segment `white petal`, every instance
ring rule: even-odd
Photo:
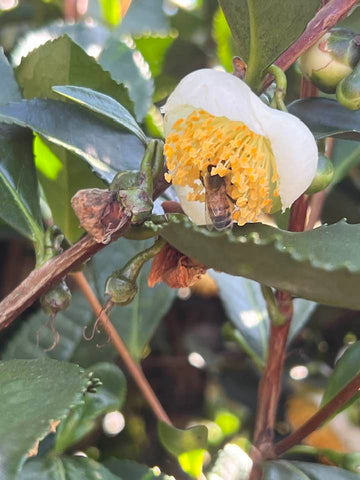
[[[192,188],[185,186],[186,187],[174,185],[174,188],[179,198],[180,203],[182,208],[187,216],[197,225],[204,225],[207,223],[206,220],[205,203],[197,201],[190,201],[187,199],[188,193],[192,192]]]

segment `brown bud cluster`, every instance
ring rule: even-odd
[[[73,196],[71,203],[75,213],[79,220],[82,227],[99,243],[105,244],[109,243],[113,234],[128,225],[130,218],[116,198],[116,192],[103,189],[93,188],[80,190]]]
[[[194,284],[200,277],[206,273],[207,267],[192,259],[184,255],[169,244],[166,244],[158,254],[154,257],[148,279],[148,283],[149,287],[153,287],[158,283],[162,281],[172,288],[179,288],[188,287]]]

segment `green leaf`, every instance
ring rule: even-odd
[[[312,132],[317,140],[328,137],[333,137],[359,141],[360,139],[360,110],[356,110],[352,111],[347,109],[334,100],[326,98],[307,98],[309,99],[298,100],[291,103],[288,107],[288,111],[302,120]]]
[[[55,40],[46,43],[30,53],[27,57],[23,58],[21,63],[16,70],[16,77],[23,90],[24,97],[28,99],[36,97],[58,99],[57,95],[51,90],[54,85],[72,85],[86,87],[110,96],[125,107],[130,113],[134,113],[133,106],[128,94],[127,88],[113,80],[108,72],[104,71],[94,58],[86,54],[87,53],[66,35]]]
[[[121,130],[117,127],[109,124],[78,106],[59,101],[38,99],[32,99],[0,106],[0,121],[8,123],[14,123],[21,126],[30,128],[50,141],[76,154],[88,162],[97,175],[107,183],[111,182],[118,170],[134,169],[138,167],[144,154],[144,145],[137,137]]]
[[[247,64],[246,80],[253,88],[258,89],[264,74],[265,69],[275,61],[304,31],[308,23],[321,5],[320,0],[304,0],[300,2],[293,2],[293,0],[274,0],[267,2],[260,0],[219,0],[231,30],[240,55]]]
[[[163,7],[163,0],[133,0],[128,11],[117,31],[120,34],[142,35],[151,32],[157,32],[164,34],[168,32],[170,28],[170,23],[169,19],[165,14]]]
[[[106,186],[97,176],[92,173],[90,167],[76,155],[65,149],[43,140],[37,135],[35,135],[34,146],[35,164],[37,168],[39,180],[41,184],[51,211],[54,222],[61,230],[69,241],[73,243],[77,241],[83,234],[84,230],[79,227],[79,221],[74,212],[71,205],[71,199],[78,190],[86,188],[105,188]]]
[[[1,382],[0,403],[1,407],[0,424],[0,437],[7,440],[0,443],[0,478],[4,480],[15,480],[30,451],[37,448],[37,443],[55,428],[57,422],[66,416],[70,407],[79,403],[89,384],[89,378],[79,366],[73,364],[46,359],[48,360],[11,360],[7,362],[0,362]]]
[[[142,121],[150,107],[152,95],[154,90],[153,80],[150,75],[145,74],[134,60],[135,50],[129,47],[121,41],[114,38],[110,38],[100,56],[99,62],[106,71],[110,72],[111,77],[118,82],[126,85],[129,89],[130,97],[133,101],[135,105],[135,113],[138,121]]]
[[[98,363],[86,370],[93,373],[94,377],[100,379],[102,385],[96,388],[96,392],[86,392],[83,404],[75,407],[70,414],[60,425],[56,432],[55,447],[55,451],[58,455],[62,453],[71,446],[76,444],[96,427],[98,418],[111,411],[120,410],[124,402],[126,394],[126,380],[124,375],[120,369],[115,365],[108,363]]]
[[[159,284],[152,288],[148,288],[147,281],[151,263],[147,262],[143,268],[138,278],[138,292],[132,303],[123,307],[115,306],[111,313],[111,320],[130,352],[134,359],[138,360],[142,357],[145,347],[151,339],[160,322],[169,309],[177,292],[163,284]],[[123,238],[105,248],[93,257],[93,273],[98,291],[102,296],[106,279],[114,270],[122,267],[136,254],[153,244],[153,241],[136,241]],[[82,341],[76,354],[77,361],[82,365],[90,365],[96,361],[108,360],[114,357],[116,353],[112,346],[106,343],[106,335],[99,340],[91,342]],[[102,344],[102,349],[96,348],[96,343]]]
[[[99,463],[89,458],[73,456],[65,457],[44,457],[28,461],[25,465],[21,474],[20,480],[86,480],[127,480],[116,476]]]
[[[0,216],[3,220],[20,233],[36,243],[35,248],[41,248],[43,233],[38,192],[38,186],[32,151],[32,137],[30,133],[20,128],[0,124]]]
[[[353,141],[336,139],[334,142],[333,147],[331,158],[334,166],[334,175],[331,183],[333,185],[339,182],[346,176],[350,169],[356,166],[360,161],[360,145],[357,141]]]
[[[173,43],[177,35],[174,33],[167,35],[163,35],[159,34],[155,36],[151,36],[147,35],[146,36],[136,37],[134,40],[136,48],[142,55],[144,59],[148,64],[153,77],[156,77],[162,73],[164,63],[167,51]]]
[[[133,461],[127,460],[121,460],[112,457],[112,458],[106,460],[105,465],[110,471],[121,478],[121,480],[173,480],[173,477],[170,477],[164,474],[160,474],[158,467],[151,468]]]
[[[219,8],[215,14],[213,20],[213,24],[212,35],[217,45],[217,55],[221,63],[224,67],[226,71],[231,72],[233,71],[233,67],[232,58],[234,57],[235,53],[234,45],[230,29],[224,15],[223,11]]]
[[[360,342],[356,342],[348,347],[344,353],[337,362],[333,371],[328,380],[327,386],[322,398],[321,405],[322,406],[326,405],[329,401],[357,375],[360,373]],[[358,398],[360,394],[357,394],[346,404],[341,407],[337,412],[338,414],[350,405]]]
[[[191,476],[198,479],[202,472],[202,468],[203,458],[207,445],[208,429],[203,425],[199,425],[186,429],[187,430],[178,429],[159,420],[158,425],[158,432],[159,438],[163,446],[166,450],[177,458],[183,470]]]
[[[120,104],[111,97],[87,88],[72,86],[55,86],[52,90],[72,101],[79,104],[92,111],[112,120],[135,135],[146,145],[147,143],[147,139],[144,133],[129,112]]]
[[[359,478],[358,474],[353,473],[336,467],[331,467],[313,463],[279,460],[277,461],[272,461],[263,463],[264,475],[263,480],[344,480],[355,480]]]
[[[2,48],[0,48],[0,75],[1,81],[0,100],[0,104],[8,103],[8,102],[21,100],[21,95],[19,87],[15,79],[13,70],[6,57]]]
[[[225,311],[237,329],[237,338],[247,352],[254,360],[258,366],[263,367],[266,359],[270,324],[266,304],[259,283],[243,278],[230,275],[223,273],[211,271],[210,274],[216,282],[219,290],[219,296],[224,305]],[[294,313],[288,340],[289,343],[310,318],[311,314],[316,306],[316,304],[302,299],[294,299]]]
[[[101,0],[99,1],[101,8],[104,19],[111,25],[114,26],[118,25],[121,20],[121,1],[117,0]]]
[[[157,225],[147,222],[148,227],[158,233],[177,249],[187,255],[216,270],[239,276],[243,276],[273,287],[286,290],[295,296],[305,298],[329,305],[360,309],[360,298],[358,294],[358,287],[360,268],[360,258],[358,246],[360,239],[360,225],[350,225],[343,220],[333,225],[320,227],[311,231],[297,233],[282,230],[262,224],[249,224],[223,232],[210,232],[206,229],[192,224],[184,215],[168,215],[168,223]]]
[[[21,326],[8,341],[1,357],[6,360],[17,358],[23,359],[48,357],[54,359],[68,361],[72,360],[75,351],[80,342],[83,341],[83,329],[94,319],[93,314],[87,302],[81,293],[75,292],[72,297],[70,305],[66,311],[57,313],[54,326],[59,335],[59,340],[57,344],[53,349],[49,350],[54,341],[54,332],[45,326],[49,321],[49,317],[40,310],[26,319]]]

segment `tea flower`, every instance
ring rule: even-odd
[[[262,212],[268,213],[289,207],[310,185],[316,173],[318,157],[317,145],[311,132],[299,119],[290,114],[270,108],[261,101],[242,80],[228,73],[209,69],[194,71],[184,78],[169,97],[164,109],[165,153],[169,172],[165,178],[175,186],[184,212],[197,224],[205,224],[205,193],[202,178],[208,173],[222,177],[226,183],[226,192],[234,205],[232,219],[240,225],[257,221]]]

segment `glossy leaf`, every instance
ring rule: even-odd
[[[0,48],[0,75],[1,81],[0,100],[0,104],[7,103],[13,101],[17,101],[21,99],[21,95],[19,87],[15,79],[13,69],[9,63],[4,53],[2,48]]]
[[[360,225],[350,225],[343,220],[333,225],[320,227],[311,231],[298,233],[285,231],[262,224],[249,224],[224,232],[210,232],[205,228],[195,226],[184,215],[168,215],[169,222],[161,225],[153,225],[148,221],[147,225],[162,236],[171,244],[185,254],[216,270],[252,279],[269,286],[286,290],[294,295],[329,305],[360,309],[360,299],[358,293],[358,285],[360,269],[360,257],[358,247],[360,239]]]
[[[76,154],[88,162],[97,175],[109,184],[118,170],[127,169],[136,169],[139,165],[144,153],[144,145],[138,138],[107,123],[76,105],[67,104],[60,101],[37,99],[32,99],[0,106],[0,121],[30,128],[50,141]]]
[[[130,97],[134,103],[136,117],[138,121],[142,121],[151,105],[151,100],[154,89],[153,80],[142,72],[134,59],[134,55],[135,51],[119,40],[111,38],[107,43],[99,58],[99,62],[106,71],[110,72],[111,77],[119,83],[126,85],[129,90]]]
[[[85,458],[76,456],[62,457],[43,457],[28,461],[25,465],[21,473],[20,480],[80,480],[127,480],[113,474],[106,468],[99,463],[89,458]]]
[[[327,386],[321,402],[321,406],[326,404],[343,388],[357,375],[360,373],[360,342],[356,342],[348,347],[344,353],[337,362],[333,371],[328,380]],[[355,396],[345,405],[341,407],[337,413],[345,409],[359,397],[359,394]]]
[[[58,99],[58,95],[51,90],[54,85],[72,85],[86,87],[110,96],[125,107],[130,113],[134,113],[133,104],[129,97],[127,88],[113,80],[108,72],[104,71],[94,58],[86,54],[84,50],[71,40],[69,36],[65,35],[57,39],[46,43],[30,53],[27,57],[23,58],[20,65],[16,70],[16,77],[23,90],[24,97],[28,99],[36,97]]]
[[[171,46],[176,36],[175,34],[167,35],[159,35],[153,36],[145,35],[147,36],[136,37],[134,40],[136,48],[142,55],[149,66],[151,73],[153,77],[157,77],[162,71],[167,51]]]
[[[84,403],[75,407],[70,414],[60,425],[56,433],[55,446],[55,452],[59,455],[77,443],[94,429],[98,423],[99,418],[106,413],[116,410],[120,410],[124,402],[126,394],[126,380],[124,374],[116,365],[108,363],[98,363],[88,368],[88,373],[92,372],[95,378],[98,378],[103,385],[96,387],[96,392],[86,392],[84,399]]]
[[[337,139],[334,141],[333,148],[331,157],[334,167],[334,176],[332,182],[332,184],[338,183],[346,176],[350,169],[354,167],[360,163],[360,146],[359,142],[355,141],[343,140]]]
[[[183,470],[193,477],[198,478],[202,472],[202,468],[203,458],[207,445],[208,429],[203,425],[198,425],[184,430],[176,428],[163,422],[159,421],[158,424],[158,435],[163,447],[177,458]]]
[[[232,59],[235,55],[233,39],[232,38],[231,32],[225,17],[223,11],[219,8],[217,12],[215,13],[213,21],[213,27],[212,34],[215,41],[217,45],[217,55],[221,63],[228,72],[233,72],[233,66]]]
[[[0,437],[7,440],[0,443],[0,479],[15,480],[27,456],[36,454],[38,442],[57,427],[58,422],[67,415],[70,407],[79,403],[89,384],[89,376],[77,365],[47,359],[43,360],[11,360],[7,362],[0,362],[0,374],[2,387],[0,394]]]
[[[150,268],[151,262],[147,262],[143,268],[138,278],[138,292],[132,303],[123,307],[114,307],[110,316],[113,323],[134,359],[138,360],[142,357],[145,347],[152,337],[160,322],[172,304],[176,291],[163,284],[159,284],[153,288],[147,287],[147,280]],[[153,240],[147,241],[135,241],[122,238],[107,247],[93,257],[93,274],[98,292],[103,293],[106,279],[113,271],[122,267],[136,254],[153,244]],[[106,344],[107,336],[105,335],[91,342],[83,341],[79,347],[76,358],[81,365],[90,365],[97,361],[102,361],[112,359],[116,353],[111,344]],[[96,348],[96,344],[102,345],[102,349]]]
[[[17,127],[0,124],[0,217],[13,228],[20,233],[36,243],[40,249],[42,242],[42,223],[40,211],[38,186],[32,151],[32,136],[29,132]]]
[[[263,480],[343,480],[355,480],[359,478],[357,474],[335,467],[331,467],[313,463],[280,460],[276,461],[272,461],[263,463],[264,475]]]
[[[76,155],[66,149],[43,140],[36,134],[34,141],[34,147],[35,163],[37,167],[38,177],[44,192],[53,217],[54,222],[61,230],[69,241],[73,243],[77,241],[83,234],[84,230],[79,227],[79,221],[74,212],[71,205],[71,198],[79,190],[85,188],[105,188],[106,184],[99,179],[91,170],[89,166]]]
[[[307,125],[314,135],[317,140],[328,137],[333,137],[359,141],[360,139],[360,110],[352,111],[347,109],[334,100],[326,98],[319,98],[317,97],[294,101],[288,107],[289,112],[301,119]]]
[[[151,468],[133,461],[129,460],[121,460],[112,457],[112,458],[106,460],[104,464],[110,471],[121,478],[121,480],[173,480],[173,478],[159,472],[159,470],[157,467]]]
[[[170,22],[163,9],[163,0],[137,0],[132,0],[131,6],[118,29],[119,34],[128,34],[139,36],[150,32],[167,33],[170,28]]]
[[[247,64],[247,80],[252,87],[257,89],[260,85],[265,69],[277,59],[301,34],[310,20],[321,6],[321,2],[317,0],[306,0],[295,3],[291,0],[278,0],[267,2],[260,0],[220,0],[220,4],[231,29],[239,54]]]
[[[70,305],[66,311],[58,313],[54,322],[54,326],[59,335],[59,340],[56,346],[48,351],[54,341],[54,332],[47,325],[50,318],[41,311],[30,316],[13,335],[8,341],[1,357],[6,360],[17,358],[23,359],[46,358],[46,357],[58,360],[68,361],[72,360],[74,354],[80,342],[83,341],[83,331],[94,318],[91,309],[82,294],[75,292],[72,297]]]
[[[218,272],[211,271],[211,275],[217,283],[220,298],[224,305],[225,310],[228,316],[236,327],[238,333],[241,337],[240,341],[250,355],[258,364],[263,366],[266,359],[270,324],[266,304],[259,283],[247,279]],[[289,343],[309,319],[317,304],[301,299],[294,299],[294,314],[291,325],[288,341]]]
[[[146,136],[130,113],[120,104],[110,97],[101,93],[84,87],[68,86],[56,86],[52,89],[57,93],[74,102],[79,104],[92,111],[112,120],[135,135],[146,145],[147,141]]]

